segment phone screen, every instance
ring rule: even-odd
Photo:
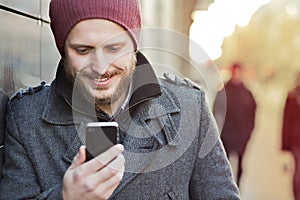
[[[105,151],[115,144],[117,144],[117,139],[119,131],[118,123],[116,122],[92,122],[87,124],[86,129],[86,161],[87,161],[97,156]]]

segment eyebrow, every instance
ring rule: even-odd
[[[79,48],[94,48],[94,47],[90,45],[80,44],[75,43],[71,43],[69,46],[74,49]]]
[[[94,46],[90,45],[83,44],[77,43],[70,43],[70,45],[69,46],[74,49],[79,48],[94,48]],[[105,47],[117,46],[118,45],[125,46],[127,42],[125,41],[117,41],[110,43],[102,45]]]
[[[104,47],[117,46],[125,46],[126,44],[126,42],[124,41],[120,41],[118,42],[114,42],[110,44],[105,44]]]

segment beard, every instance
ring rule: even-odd
[[[70,66],[67,59],[64,60],[64,67],[67,77],[67,79],[73,83],[73,92],[79,93],[89,102],[95,105],[96,110],[105,108],[111,110],[112,105],[118,101],[123,102],[125,99],[129,91],[130,85],[132,82],[135,69],[136,60],[136,56],[134,53],[133,56],[132,61],[129,66],[121,67],[123,68],[109,67],[113,70],[108,70],[102,75],[92,70],[92,68],[88,66],[77,72]],[[87,82],[87,78],[92,80],[106,78],[114,76],[115,75],[120,75],[121,79],[116,86],[114,90],[111,94],[104,94],[108,88],[94,87],[92,88],[90,84]]]

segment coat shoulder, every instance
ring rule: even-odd
[[[18,109],[18,110],[26,108],[26,109],[30,110],[30,109],[42,106],[46,101],[48,97],[49,87],[46,83],[47,82],[42,82],[38,85],[33,87],[29,87],[25,89],[19,89],[16,93],[11,96],[9,100],[9,104],[12,109]]]
[[[163,88],[167,88],[174,92],[179,94],[180,95],[184,95],[188,97],[188,96],[192,94],[196,94],[196,96],[200,97],[200,99],[205,96],[205,93],[203,88],[187,78],[182,78],[176,75],[168,73],[164,73],[166,74],[163,74],[163,78],[160,79],[160,82],[163,87]]]
[[[31,86],[25,89],[19,89],[16,93],[12,95],[11,100],[12,101],[16,99],[20,99],[28,95],[31,95],[39,92],[43,90],[46,86],[45,87],[46,83],[46,82],[42,81],[44,82],[41,82],[38,86],[32,87]]]
[[[164,73],[163,76],[162,80],[170,84],[172,84],[176,86],[181,86],[194,89],[199,90],[203,89],[202,88],[192,81],[186,78],[180,78],[179,76],[172,74],[168,73]]]
[[[197,85],[191,81],[185,78],[182,78],[178,76],[171,74],[164,74],[164,78],[160,78],[160,82],[163,94],[174,101],[181,99],[181,101],[186,103],[190,105],[202,105],[202,103],[207,101],[207,96],[204,89],[200,86]]]

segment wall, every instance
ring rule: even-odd
[[[29,86],[34,86],[38,84],[44,79],[49,84],[54,77],[56,66],[59,60],[59,56],[54,45],[54,40],[50,30],[48,14],[48,7],[50,0],[28,0],[24,1],[18,0],[0,0],[0,42],[1,46],[0,51],[0,87],[10,96],[17,90],[20,88],[25,88]]]

